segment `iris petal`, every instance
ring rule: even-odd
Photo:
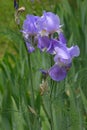
[[[70,55],[72,58],[75,57],[79,56],[80,52],[80,50],[78,46],[77,45],[75,46],[70,47],[72,48],[68,48],[68,50],[70,54]]]
[[[66,38],[65,38],[63,33],[61,32],[60,31],[59,37],[59,41],[64,44],[66,44],[67,40],[66,42]]]
[[[41,30],[45,30],[50,33],[52,33],[59,29],[60,21],[59,17],[53,13],[51,12],[44,12],[42,16],[38,19],[37,24],[39,29]]]
[[[31,35],[35,35],[37,32],[37,28],[36,23],[39,17],[37,16],[31,15],[27,15],[25,20],[23,24],[23,31],[24,31]]]
[[[59,43],[58,42],[58,41],[54,39],[50,39],[50,44],[48,48],[47,47],[47,52],[51,54],[55,54],[55,47],[57,47]]]
[[[50,41],[48,37],[47,36],[41,37],[39,35],[38,40],[38,47],[42,52],[43,50],[48,48],[50,44]]]
[[[49,70],[49,74],[52,79],[56,81],[60,81],[64,79],[66,77],[67,73],[65,68],[61,67],[59,67],[59,66],[55,64],[55,65],[50,68]]]
[[[55,49],[56,54],[54,58],[55,63],[58,59],[58,58],[62,59],[60,58],[67,60],[71,59],[70,58],[70,55],[68,51],[66,46],[62,44],[58,44],[57,48],[56,46]]]

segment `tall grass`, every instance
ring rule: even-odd
[[[20,16],[21,26],[26,14],[29,13],[37,14],[41,15],[43,10],[51,11],[54,12],[60,16],[61,22],[65,26],[63,26],[66,38],[67,36],[68,46],[77,44],[80,48],[80,56],[73,61],[72,67],[69,72],[67,77],[63,82],[58,82],[50,81],[50,77],[46,82],[42,83],[43,78],[39,70],[41,68],[49,68],[51,61],[50,57],[45,53],[40,53],[38,50],[30,55],[27,53],[23,38],[20,32],[20,29],[15,25],[13,14],[14,14],[13,5],[12,1],[8,2],[8,7],[5,1],[1,1],[2,7],[4,8],[0,8],[1,12],[3,12],[3,16],[1,16],[2,23],[0,20],[1,25],[0,34],[1,43],[0,41],[1,50],[5,54],[4,55],[0,63],[0,130],[87,130],[87,71],[87,6],[87,0],[64,0],[57,2],[56,0],[52,1],[37,1],[31,2],[27,0],[26,1],[22,0],[20,3],[20,6],[26,6],[26,11]],[[41,89],[42,85],[44,86],[44,90]],[[4,47],[3,48],[3,43],[5,43]],[[7,11],[4,11],[6,7]],[[5,22],[5,17],[7,18]],[[3,51],[5,46],[5,51]]]

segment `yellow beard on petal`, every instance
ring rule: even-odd
[[[48,36],[50,34],[45,30],[41,30],[40,35],[43,36]]]

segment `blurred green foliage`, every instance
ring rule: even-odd
[[[0,130],[87,130],[87,71],[87,6],[87,0],[46,0],[35,0],[33,3],[29,0],[21,0],[19,3],[20,7],[25,5],[26,10],[20,15],[21,27],[23,22],[25,18],[27,13],[32,14],[41,15],[44,10],[53,12],[59,15],[61,20],[61,24],[64,24],[63,29],[68,42],[68,46],[79,44],[81,55],[73,61],[72,67],[69,72],[67,77],[64,81],[57,83],[53,82],[48,79],[48,88],[41,97],[40,92],[40,85],[42,81],[41,75],[39,71],[40,68],[49,68],[51,60],[47,54],[43,54],[38,51],[29,56],[27,53],[20,30],[16,24],[14,20],[14,16],[15,10],[13,6],[13,1],[8,1],[10,0],[5,1],[1,0],[0,3],[0,61],[0,119]],[[34,102],[33,99],[33,94],[34,96]],[[33,87],[33,91],[32,89],[31,85]],[[31,67],[30,65],[31,62]]]

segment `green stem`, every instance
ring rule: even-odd
[[[52,106],[52,93],[53,89],[53,85],[51,84],[52,86],[51,86],[50,99],[50,110],[51,118],[50,122],[51,130],[54,130],[54,126],[53,119]],[[50,82],[52,83],[52,81]]]
[[[50,85],[50,89],[51,87],[50,94],[50,113],[51,117],[50,124],[51,130],[55,130],[54,129],[53,116],[52,110],[53,112],[52,107],[52,100],[53,88],[54,87],[53,84],[53,80],[51,78]],[[50,62],[52,67],[53,63],[53,59],[51,59],[54,57],[51,57],[50,61],[51,60],[52,61]]]
[[[33,74],[31,64],[31,56],[30,58],[31,54],[29,54],[26,46],[25,41],[24,43],[27,53],[28,59],[29,71],[30,76],[29,77],[30,82],[31,86],[30,85],[31,91],[31,107],[34,108],[35,108],[34,99],[34,92],[33,81],[33,77],[32,72]]]
[[[42,100],[42,106],[47,118],[50,124],[51,124],[51,120],[47,111],[44,104],[43,99]]]
[[[28,53],[28,61],[29,67],[30,79],[31,87],[30,85],[31,91],[31,105],[34,109],[35,106],[34,105],[34,94],[33,81],[33,77],[32,72],[33,74],[32,70],[31,63],[30,55]]]

